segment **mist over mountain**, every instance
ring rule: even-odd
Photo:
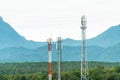
[[[35,48],[41,46],[45,45],[44,44],[44,43],[37,42],[31,41],[26,40],[26,39],[15,31],[11,26],[12,25],[10,25],[3,20],[1,16],[0,18],[0,48],[16,47],[22,47],[31,48]]]

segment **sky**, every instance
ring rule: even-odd
[[[112,26],[114,26],[120,24],[120,0],[0,0],[0,15],[4,20],[6,22],[10,24],[19,34],[23,36],[27,39],[29,40],[40,41],[45,41],[48,39],[46,38],[52,37],[54,41],[56,38],[60,36],[64,39],[66,38],[70,38],[78,40],[81,39],[81,28],[80,30],[81,22],[81,16],[84,15],[85,15],[87,19],[87,23],[86,36],[87,39],[92,38],[98,35],[106,30]]]

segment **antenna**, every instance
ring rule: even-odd
[[[86,35],[86,31],[87,25],[86,27],[87,21],[87,20],[84,14],[81,18],[81,22],[82,36],[82,42],[81,55],[81,80],[88,80],[87,76],[88,78],[88,67],[86,55],[86,46],[85,48],[86,44],[86,40],[85,42]]]

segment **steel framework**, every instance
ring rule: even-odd
[[[81,18],[81,22],[82,36],[82,42],[81,55],[81,80],[88,80],[88,69],[87,58],[86,55],[87,57],[86,52],[86,40],[85,42],[86,35],[86,31],[87,25],[86,27],[87,21],[87,20],[85,16],[82,16]]]

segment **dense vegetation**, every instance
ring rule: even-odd
[[[0,80],[48,80],[47,69],[47,62],[33,62],[29,63],[25,62],[27,63],[0,63]],[[97,62],[89,62],[89,80],[120,80],[120,63],[113,63]],[[80,80],[80,62],[63,62],[62,65],[62,80]],[[57,63],[55,62],[53,62],[53,80],[57,80]]]

